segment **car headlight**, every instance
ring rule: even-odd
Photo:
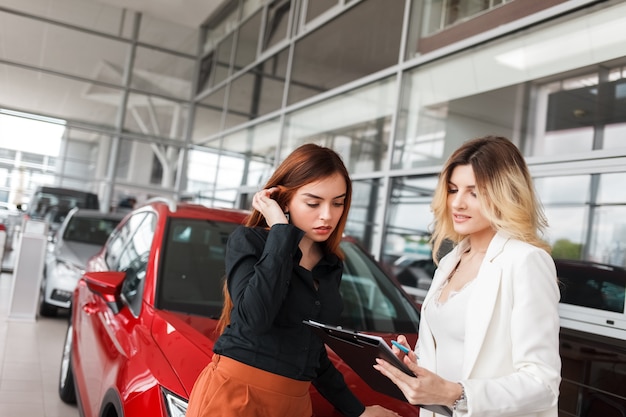
[[[187,411],[188,401],[166,389],[162,388],[163,393],[166,406],[169,417],[185,417],[186,411]]]

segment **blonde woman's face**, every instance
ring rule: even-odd
[[[305,239],[309,239],[315,242],[322,242],[327,240],[336,228],[344,210],[347,187],[343,176],[336,174],[327,178],[307,184],[299,188],[287,206],[291,223],[305,232]]]
[[[477,196],[477,191],[474,173],[471,165],[459,165],[453,169],[448,186],[448,190],[447,205],[449,213],[452,217],[455,232],[464,235],[478,234],[482,232],[492,232],[491,224],[483,214],[482,206]]]

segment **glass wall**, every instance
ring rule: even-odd
[[[623,181],[626,170],[626,35],[626,3],[618,1],[596,2],[447,1],[319,0],[247,0],[229,3],[198,31],[104,5],[90,27],[55,10],[44,21],[28,18],[37,8],[11,0],[0,13],[0,35],[13,37],[20,26],[29,37],[43,33],[43,25],[49,26],[51,50],[38,57],[17,41],[8,46],[0,62],[0,91],[11,94],[13,107],[63,119],[67,125],[64,154],[37,162],[54,170],[60,181],[69,183],[83,176],[101,194],[111,193],[111,206],[123,194],[176,196],[213,206],[250,208],[250,196],[265,182],[278,162],[300,144],[312,142],[331,147],[341,154],[354,180],[354,200],[346,231],[392,268],[397,260],[429,257],[427,240],[432,219],[429,204],[441,166],[450,153],[468,138],[490,134],[507,136],[522,150],[530,166],[551,225],[547,238],[558,256],[619,263],[625,238],[619,219],[626,202],[621,193],[611,191]],[[62,46],[87,43],[92,50],[77,60],[76,51]],[[86,7],[78,0],[60,0],[69,7]],[[31,89],[53,94],[22,94]]]
[[[368,1],[304,2],[296,9],[293,2],[248,2],[246,17],[231,26],[205,55],[205,60],[220,51],[220,45],[241,36],[227,56],[232,70],[215,89],[207,88],[198,95],[198,109],[222,126],[215,129],[198,128],[193,142],[215,148],[217,154],[247,154],[237,205],[248,209],[251,190],[263,182],[259,179],[296,147],[308,141],[331,147],[341,154],[354,179],[355,197],[347,230],[393,270],[393,263],[403,257],[423,258],[430,256],[428,242],[432,218],[429,205],[441,165],[454,149],[469,138],[491,134],[508,137],[522,150],[537,177],[537,185],[553,225],[547,237],[558,253],[577,248],[573,256],[585,259],[599,259],[601,230],[610,210],[586,199],[558,199],[566,184],[585,184],[589,194],[598,197],[599,186],[606,175],[621,175],[617,166],[571,170],[576,161],[596,160],[588,151],[600,152],[597,157],[623,158],[626,146],[620,138],[626,130],[623,83],[626,60],[626,36],[619,31],[625,6],[619,2],[557,19],[559,0],[521,10],[516,2],[411,2],[407,11],[404,3]],[[499,29],[491,26],[470,33],[463,39],[448,38],[445,53],[429,52],[434,38],[480,24],[486,16],[496,17],[504,10],[520,18],[542,13],[530,26],[504,19],[500,21],[519,25],[506,36],[489,35]],[[277,148],[263,147],[252,150],[256,128],[270,119]],[[381,23],[373,26],[366,24],[374,15]],[[261,175],[249,175],[257,163]],[[274,30],[264,26],[273,18]],[[579,229],[565,227],[575,221]],[[407,43],[402,54],[402,35]],[[278,36],[271,45],[271,32]],[[252,34],[258,30],[258,45]]]
[[[297,147],[306,142],[312,142],[335,149],[341,153],[348,170],[352,174],[377,172],[384,169],[389,147],[392,117],[397,99],[396,77],[390,77],[340,95],[286,115],[284,141],[281,150],[281,159]]]
[[[7,0],[0,9],[0,38],[12,40],[4,43],[0,57],[0,112],[21,111],[27,119],[55,118],[66,127],[58,155],[48,158],[42,148],[21,153],[15,170],[26,170],[19,200],[26,201],[36,185],[47,184],[88,190],[99,194],[104,210],[115,206],[118,201],[132,193],[140,202],[155,195],[175,196],[178,192],[176,184],[184,185],[184,174],[177,169],[191,121],[192,91],[196,70],[199,30],[115,7],[77,0],[58,0],[52,8],[45,0],[24,2]],[[18,140],[28,140],[25,133]]]

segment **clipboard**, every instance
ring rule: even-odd
[[[303,320],[304,324],[310,326],[315,333],[320,336],[323,342],[333,350],[347,364],[374,390],[406,402],[406,398],[400,389],[388,378],[373,367],[376,358],[384,359],[406,374],[415,377],[414,373],[395,355],[387,343],[382,337],[358,332],[309,320]],[[452,411],[449,407],[441,405],[420,405],[418,406],[442,415],[452,416]]]

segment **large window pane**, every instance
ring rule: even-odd
[[[338,0],[310,0],[306,2],[307,6],[306,13],[306,22],[309,22],[325,12],[329,9],[338,4]]]
[[[256,66],[248,72],[234,79],[230,87],[228,110],[230,115],[240,116],[244,120],[250,120],[281,108],[285,81],[288,50],[285,49]]]
[[[612,124],[606,126],[604,133],[604,138],[603,149],[611,149],[622,148],[626,147],[626,141],[623,139],[626,138],[626,123],[618,123]]]
[[[230,68],[232,51],[232,47],[234,35],[232,33],[221,41],[217,47],[217,51],[215,55],[216,59],[215,60],[212,79],[209,79],[209,85],[216,85],[225,80],[230,74]]]
[[[313,142],[330,147],[340,152],[348,168],[351,173],[369,173],[382,170],[387,156],[392,114],[396,100],[395,78],[391,77],[293,113],[286,118],[286,140],[281,152],[284,157],[295,148],[306,142]]]
[[[354,7],[300,40],[295,45],[292,75],[289,91],[289,105],[305,99],[398,63],[404,2],[400,1],[365,1]]]
[[[289,22],[291,6],[291,0],[273,0],[268,6],[265,28],[265,32],[263,36],[263,50],[269,49],[287,38],[288,34]]]
[[[389,273],[393,274],[401,284],[421,293],[422,298],[430,286],[435,266],[432,259],[432,253],[429,241],[430,237],[432,217],[430,205],[438,179],[436,175],[402,177],[392,178],[391,193],[385,223],[386,227],[383,242],[381,261]],[[419,294],[412,294],[418,298]]]
[[[120,142],[116,172],[116,178],[134,185],[162,189],[165,191],[165,196],[172,192],[175,182],[177,172],[181,146],[169,145],[161,145],[133,140],[125,139]]]
[[[237,189],[242,184],[242,175],[244,171],[244,160],[239,156],[220,154],[210,148],[202,149],[198,148],[190,151],[188,158],[188,180],[187,193],[193,195],[196,202],[213,207],[227,207],[232,208],[236,207]]]
[[[201,100],[200,105],[196,106],[196,112],[194,120],[193,137],[193,142],[201,144],[205,142],[204,138],[222,130],[222,114],[224,109],[225,93],[226,88],[223,87],[218,90],[213,92],[208,96]]]
[[[544,96],[547,101],[547,112],[545,120],[545,134],[546,140],[536,144],[534,148],[534,154],[545,155],[551,155],[562,152],[583,152],[599,149],[607,149],[626,146],[615,139],[624,129],[626,118],[626,81],[619,71],[613,71],[614,75],[611,80],[601,81],[609,64],[598,66],[595,72],[572,78],[567,78],[559,82],[554,82],[538,87],[538,97],[540,101]],[[619,66],[612,68],[618,70]]]
[[[555,258],[576,259],[583,259],[583,247],[586,240],[588,218],[590,214],[589,205],[591,194],[591,175],[573,175],[571,176],[547,177],[535,178],[534,183],[538,196],[544,207],[549,225],[545,238],[552,247],[552,254]]]
[[[280,125],[277,119],[245,129],[229,135],[223,138],[222,147],[226,151],[241,155],[243,159],[243,172],[241,185],[254,186],[261,187],[268,179],[273,170],[280,131]]]
[[[208,137],[217,133],[220,129],[222,110],[217,107],[208,107],[197,105],[195,108],[195,114],[192,138],[193,143],[202,144]]]
[[[610,173],[600,175],[597,200],[597,209],[595,213],[592,239],[589,252],[591,260],[614,265],[626,266],[626,186],[626,172]]]
[[[203,51],[208,52],[214,50],[216,46],[226,34],[233,30],[236,26],[239,18],[239,8],[236,3],[230,2],[226,7],[223,13],[220,15],[216,21],[208,22],[206,35],[206,39],[204,40]]]
[[[478,68],[474,68],[475,63],[482,60],[468,56],[461,58],[454,58],[455,69],[442,62],[424,66],[410,72],[403,78],[402,109],[398,116],[398,129],[393,156],[392,167],[405,169],[428,166],[439,165],[463,142],[473,137],[495,134],[507,137],[517,142],[517,138],[523,137],[524,126],[520,124],[519,118],[527,104],[523,100],[525,86],[520,84],[483,91],[482,88],[490,85],[488,81],[475,89],[470,79]],[[483,67],[480,63],[481,70],[495,74],[493,68]],[[474,56],[481,52],[473,51]]]
[[[257,51],[258,41],[260,34],[261,17],[262,17],[261,11],[257,11],[251,18],[241,25],[238,32],[237,44],[234,67],[236,72],[243,68],[255,60]]]
[[[432,214],[430,210],[430,205],[437,181],[437,176],[422,176],[418,177],[402,177],[393,179],[386,223],[386,232],[383,259],[389,263],[404,255],[411,254],[418,254],[426,257],[430,257],[430,249],[426,243],[430,237]]]
[[[378,209],[383,206],[383,197],[381,193],[380,179],[371,179],[367,180],[356,180],[352,182],[353,190],[353,196],[347,224],[344,234],[356,238],[370,253],[373,249],[373,242],[378,238],[382,232],[381,225],[376,223],[376,218],[378,213]]]
[[[100,142],[98,135],[89,135],[77,130],[68,130],[65,135],[63,144],[59,155],[56,160],[56,166],[57,174],[63,177],[67,176],[79,181],[92,181],[96,179],[101,172],[98,163],[104,161],[98,161],[99,153],[106,148],[106,144]]]
[[[142,14],[139,35],[139,41],[179,52],[194,55],[197,53],[197,47],[199,35],[198,30],[190,26],[184,26],[171,21],[155,18],[147,14]]]
[[[483,0],[477,1],[455,0],[427,0],[424,7],[427,12],[424,17],[423,26],[423,34],[426,35],[440,30],[444,28],[465,20],[489,9],[501,5],[508,0]]]
[[[176,102],[155,96],[132,93],[129,96],[125,121],[125,128],[133,132],[172,139],[182,138],[184,129],[188,116],[188,106],[184,103]]]
[[[148,92],[152,92],[182,99],[189,99],[191,92],[191,82],[193,78],[195,62],[193,58],[166,53],[158,50],[138,47],[136,53],[131,86],[138,89]]]

